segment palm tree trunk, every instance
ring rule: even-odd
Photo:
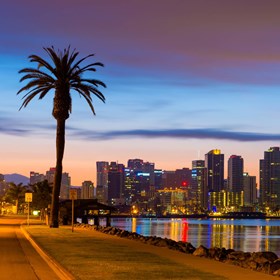
[[[50,227],[54,228],[58,228],[59,226],[59,199],[61,183],[62,175],[62,162],[64,153],[65,141],[65,119],[57,119],[56,145],[56,166],[54,178],[54,182],[52,194],[51,212],[50,223]]]

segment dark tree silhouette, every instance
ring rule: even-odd
[[[9,187],[6,192],[5,195],[5,200],[8,201],[14,202],[16,207],[16,213],[18,213],[18,211],[20,203],[24,201],[24,197],[27,190],[27,186],[24,186],[22,183],[16,184],[12,182],[10,184],[9,182]]]
[[[27,90],[27,92],[23,97],[23,102],[20,108],[26,107],[31,100],[36,96],[40,99],[44,98],[49,91],[54,90],[53,109],[52,114],[55,119],[57,124],[56,137],[56,165],[52,197],[50,223],[50,227],[58,228],[59,224],[58,216],[59,208],[59,198],[62,174],[62,166],[65,143],[65,123],[72,109],[72,102],[71,93],[76,92],[86,100],[93,114],[95,114],[94,108],[92,102],[92,94],[104,102],[106,97],[98,90],[98,86],[107,87],[102,81],[94,79],[84,78],[83,74],[96,71],[96,67],[105,65],[99,62],[91,63],[84,66],[80,65],[88,58],[94,56],[94,53],[79,59],[78,58],[79,53],[75,49],[71,51],[70,47],[62,51],[53,49],[55,47],[43,48],[47,53],[51,61],[50,63],[46,60],[36,55],[29,55],[29,61],[37,63],[37,68],[24,68],[18,72],[25,75],[20,79],[20,82],[28,80],[27,84],[19,90],[17,94]],[[45,71],[39,70],[43,67]]]
[[[40,214],[41,220],[45,219],[46,213],[46,208],[51,204],[51,200],[52,186],[47,180],[43,180],[45,181],[38,182],[35,184],[31,185],[32,193],[33,191],[32,208],[35,209],[40,210]]]

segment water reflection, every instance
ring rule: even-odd
[[[272,251],[280,256],[280,246],[278,246],[280,239],[280,220],[245,220],[223,219],[202,220],[198,219],[156,219],[120,218],[114,218],[112,221],[112,226],[138,233],[145,236],[156,236],[169,238],[178,241],[190,242],[195,246],[203,245],[207,247],[223,247],[250,252],[263,251]]]

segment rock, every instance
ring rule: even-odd
[[[185,245],[186,249],[186,253],[190,254],[194,254],[193,253],[196,249],[191,243],[187,242]]]
[[[273,263],[270,263],[270,270],[269,272],[273,274],[277,271],[279,271],[280,273],[280,259],[275,260]],[[277,272],[276,274],[278,275]]]
[[[280,269],[279,269],[275,271],[273,273],[274,276],[280,276]]]
[[[253,269],[251,270],[256,270],[258,265],[255,261],[251,260],[250,260],[246,263],[248,264],[248,268]]]
[[[200,245],[193,253],[194,256],[205,257],[209,256],[208,255],[208,250],[209,252],[208,248],[207,248],[202,245]]]
[[[159,239],[155,245],[159,247],[168,247],[168,241],[165,239],[161,239],[160,241]]]
[[[251,257],[251,253],[240,251],[233,251],[235,252],[230,252],[232,253],[228,254],[227,258],[230,259],[235,260],[244,261],[250,258]]]
[[[256,252],[252,253],[251,259],[257,263],[260,264],[262,264],[266,262],[272,262],[278,259],[278,257],[275,253],[271,252]]]

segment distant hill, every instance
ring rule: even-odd
[[[14,174],[4,174],[4,178],[6,182],[14,182],[16,184],[23,183],[23,185],[28,185],[30,181],[29,177],[24,176],[20,174],[12,173]]]

